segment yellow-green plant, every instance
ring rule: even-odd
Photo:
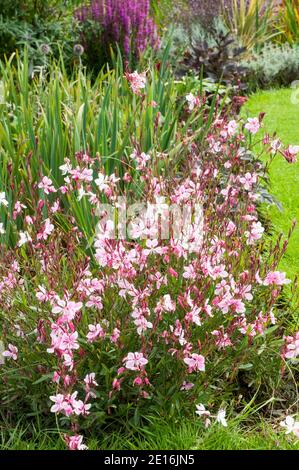
[[[222,10],[224,19],[227,26],[239,39],[244,47],[246,47],[249,51],[262,45],[276,35],[277,35],[277,32],[273,32],[274,19],[273,0],[232,0],[229,2],[222,2]]]
[[[284,42],[286,41],[292,44],[299,42],[299,0],[283,0],[281,4],[278,8],[277,20],[277,27],[279,35],[279,40]]]

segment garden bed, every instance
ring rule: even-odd
[[[3,449],[255,449],[298,448],[297,393],[298,359],[298,230],[292,222],[299,215],[296,191],[298,180],[297,104],[288,103],[296,98],[297,88],[250,93],[260,87],[290,85],[296,77],[299,18],[293,2],[226,1],[215,22],[211,21],[215,11],[206,2],[182,1],[172,10],[172,1],[129,1],[125,9],[122,1],[93,1],[89,4],[75,1],[8,4],[0,23],[0,230],[1,432]],[[270,54],[276,57],[286,54],[293,59],[268,70]]]

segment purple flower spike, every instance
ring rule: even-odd
[[[160,43],[156,25],[153,19],[150,15],[150,0],[128,0],[125,2],[122,0],[92,0],[89,6],[83,6],[75,11],[74,15],[77,20],[84,25],[87,19],[91,19],[99,24],[101,32],[98,42],[102,44],[106,51],[112,46],[118,43],[119,47],[127,60],[131,54],[133,58],[138,59],[140,55],[149,44],[153,48],[158,48]],[[84,36],[91,33],[89,25],[89,29],[85,34],[83,28],[83,37],[80,39],[86,49],[88,41]],[[89,48],[93,47],[94,42],[90,41]]]

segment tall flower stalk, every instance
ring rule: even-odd
[[[106,51],[107,56],[109,56],[109,49],[117,44],[126,59],[130,58],[137,60],[147,47],[157,48],[159,45],[159,39],[155,23],[150,13],[150,0],[128,0],[126,3],[121,0],[92,0],[90,6],[85,6],[81,7],[75,11],[75,17],[82,26],[82,35],[81,40],[87,52],[96,46],[99,46]]]

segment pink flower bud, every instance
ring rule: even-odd
[[[170,275],[176,278],[178,278],[178,274],[174,269],[170,267],[168,271]]]
[[[67,374],[64,378],[64,384],[67,388],[70,384],[71,382],[71,377],[68,375]]]
[[[118,379],[114,379],[112,385],[113,389],[119,391],[121,387],[120,385],[120,381]]]
[[[53,375],[52,382],[53,380],[53,382],[58,384],[60,379],[60,375],[56,370]]]
[[[143,382],[141,376],[140,378],[139,376],[135,378],[133,382],[134,387],[135,385],[137,386],[141,386]]]
[[[44,201],[43,200],[39,200],[38,203],[38,211],[41,211],[44,206]]]

